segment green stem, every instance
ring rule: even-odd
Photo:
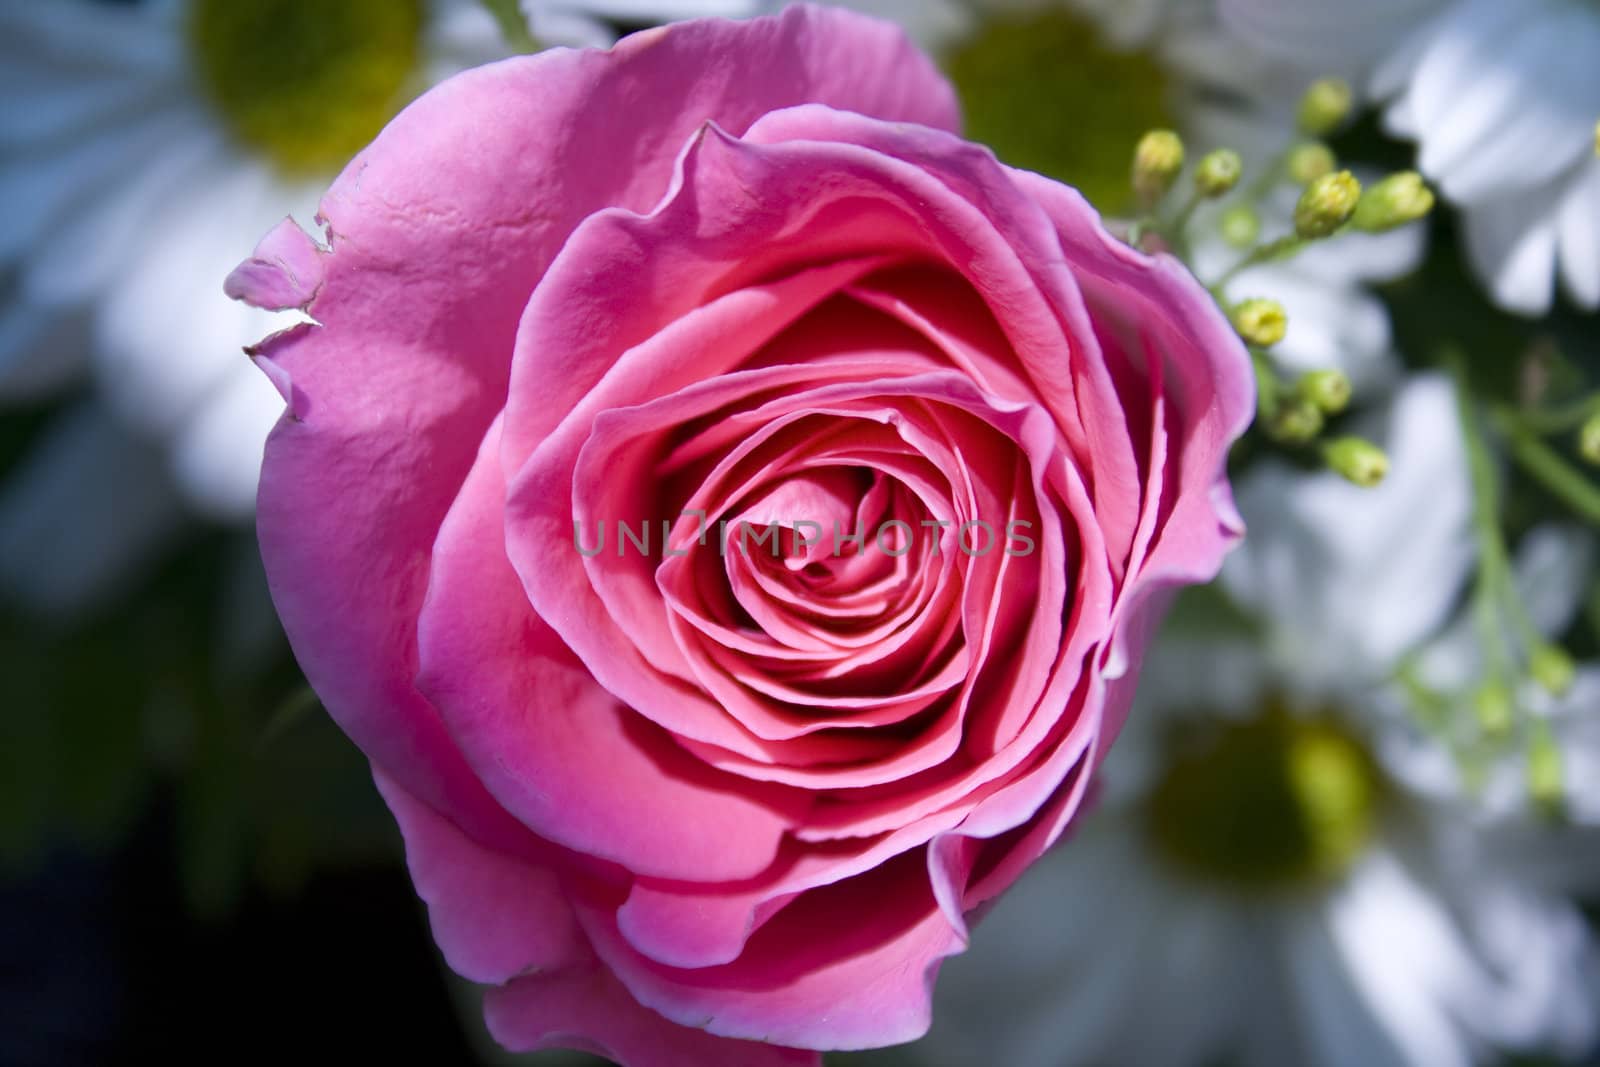
[[[1293,233],[1256,247],[1211,284],[1210,288],[1214,291],[1220,291],[1239,274],[1253,266],[1265,262],[1282,258],[1297,251],[1307,242]]]
[[[1191,221],[1194,214],[1200,205],[1206,198],[1199,190],[1193,190],[1173,218],[1169,225],[1168,229],[1181,239]]]
[[[1284,179],[1289,156],[1293,148],[1292,144],[1271,157],[1265,169],[1252,180],[1245,192],[1245,200],[1252,204],[1258,204],[1272,189],[1277,184]]]
[[[527,54],[539,51],[541,46],[531,33],[517,0],[481,0],[482,4],[495,19],[505,41],[514,51]]]
[[[1526,430],[1543,435],[1561,434],[1578,429],[1587,419],[1596,414],[1600,414],[1600,392],[1583,400],[1553,410],[1503,409],[1499,417],[1514,421]]]
[[[1507,437],[1513,457],[1530,476],[1577,514],[1589,522],[1600,525],[1600,488],[1544,442],[1512,412],[1495,411],[1495,426]]]
[[[1134,248],[1139,249],[1146,234],[1153,232],[1165,237],[1159,221],[1155,215],[1145,214],[1135,219],[1130,225],[1126,240],[1127,244]]]
[[[1508,554],[1499,523],[1499,487],[1492,457],[1459,360],[1450,369],[1454,377],[1459,422],[1465,445],[1473,497],[1472,525],[1479,552],[1478,571],[1472,595],[1472,614],[1483,645],[1489,656],[1489,676],[1492,681],[1503,681],[1512,669],[1511,659],[1498,624],[1497,600],[1500,593],[1512,587]]]

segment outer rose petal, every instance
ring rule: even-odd
[[[815,1052],[720,1037],[699,1029],[680,1026],[641,1006],[603,965],[596,962],[558,975],[525,977],[487,993],[484,1007],[490,1032],[503,1046],[516,1052],[552,1048],[574,1048],[604,1056],[631,1067],[705,1067],[719,1063],[743,1067],[821,1067],[821,1056]]]
[[[417,664],[414,623],[424,592],[430,544],[490,422],[504,403],[518,316],[550,260],[579,220],[606,206],[645,210],[665,193],[675,152],[694,129],[711,119],[737,133],[772,108],[813,100],[909,122],[954,125],[953,93],[927,60],[888,24],[832,9],[796,8],[768,20],[686,23],[632,36],[610,52],[554,50],[469,71],[437,87],[404,110],[343,173],[321,202],[332,251],[321,255],[321,283],[307,308],[322,326],[281,333],[256,356],[292,405],[267,444],[257,523],[275,602],[306,675],[339,723],[366,752],[418,798],[510,847],[520,829],[498,809],[455,751],[434,711],[411,685]],[[304,295],[305,252],[275,229],[254,258],[269,266],[292,265],[294,280],[256,264],[234,274],[234,295],[271,307]]]
[[[699,1067],[716,1062],[754,1067],[814,1067],[820,1063],[817,1053],[726,1039],[675,1024],[639,1005],[593,955],[552,872],[477,846],[439,814],[415,799],[378,770],[376,781],[405,835],[408,864],[420,895],[427,904],[434,936],[452,969],[475,982],[510,984],[487,993],[485,1011],[491,1034],[514,1051],[554,1047],[579,1048],[606,1055],[632,1067]]]
[[[434,937],[451,968],[471,981],[499,984],[526,972],[553,970],[590,959],[590,952],[556,876],[547,868],[478,846],[441,815],[412,796],[376,767],[373,776],[399,825],[406,844],[407,863],[418,894],[427,905]]]
[[[922,852],[912,850],[859,876],[802,894],[752,935],[739,958],[725,965],[693,969],[668,968],[635,952],[616,928],[612,912],[579,905],[579,918],[598,954],[640,1002],[685,1025],[701,1026],[714,1033],[819,1049],[865,1049],[906,1042],[925,1034],[931,1019],[931,989],[941,960],[966,949],[966,931],[954,927],[935,902]]]

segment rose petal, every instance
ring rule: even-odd
[[[548,868],[483,847],[376,768],[373,777],[399,825],[406,844],[407,865],[419,896],[427,904],[433,935],[451,968],[466,979],[483,983],[502,983],[529,971],[555,970],[592,957],[556,876]]]
[[[890,861],[857,878],[805,893],[769,920],[749,940],[739,958],[725,965],[690,970],[666,967],[636,953],[618,933],[611,914],[585,908],[579,916],[598,953],[639,1001],[686,1025],[700,1025],[712,1033],[820,1049],[859,1049],[906,1042],[922,1035],[929,1025],[931,988],[940,960],[965,948],[964,934],[952,928],[931,895],[925,863],[915,852]]]
[[[251,257],[232,272],[224,282],[224,291],[230,297],[267,310],[304,309],[314,300],[323,280],[321,250],[305,231],[287,216],[259,242]]]
[[[714,1036],[702,1029],[678,1025],[641,1006],[603,965],[595,964],[555,974],[524,977],[485,994],[485,1016],[489,1031],[498,1042],[515,1053],[566,1047],[589,1052],[631,1067],[703,1067],[714,1064],[736,1064],[740,1067],[821,1067],[821,1057],[816,1052]]]
[[[417,686],[432,702],[475,771],[493,795],[525,825],[546,839],[623,866],[633,873],[685,879],[730,880],[757,874],[773,862],[782,835],[802,820],[811,800],[805,793],[777,786],[751,788],[751,783],[718,772],[685,754],[671,738],[621,704],[589,675],[528,604],[506,557],[501,534],[505,493],[497,433],[491,432],[438,535],[427,599],[419,621],[420,665]]]
[[[412,687],[417,655],[410,627],[422,600],[429,545],[487,427],[504,402],[517,323],[534,285],[579,220],[606,206],[645,210],[666,192],[674,156],[692,131],[710,119],[736,132],[773,107],[814,99],[899,120],[953,126],[956,108],[948,85],[896,28],[835,9],[794,8],[775,18],[691,23],[633,35],[609,52],[553,50],[468,71],[413,102],[346,170],[321,202],[332,252],[319,257],[324,279],[308,309],[322,326],[288,335],[258,358],[295,405],[268,443],[258,508],[258,528],[275,602],[306,676],[345,731],[417,798],[486,834],[492,825],[508,840],[518,834],[460,760],[433,711]],[[576,367],[543,385],[559,390],[582,377]],[[563,412],[561,397],[546,393],[546,411]]]

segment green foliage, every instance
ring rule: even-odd
[[[1144,131],[1173,125],[1166,75],[1148,55],[1110,49],[1092,25],[1058,8],[1037,14],[993,14],[976,34],[945,58],[945,66],[961,96],[967,137],[988,144],[1003,161],[1074,184],[1102,212],[1118,212],[1130,206],[1129,165],[1136,141]]]
[[[212,530],[193,537],[137,590],[100,616],[70,629],[52,629],[14,613],[0,619],[0,668],[11,681],[7,714],[0,717],[0,870],[25,872],[61,840],[92,851],[114,848],[165,798],[175,820],[181,881],[197,914],[223,915],[249,880],[281,892],[294,892],[316,869],[392,858],[395,834],[362,757],[311,699],[276,628],[268,627],[265,639],[248,635],[270,617],[249,535]],[[280,713],[290,696],[302,707],[298,717]]]

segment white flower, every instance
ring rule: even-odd
[[[285,322],[224,297],[220,281],[285,214],[309,220],[332,177],[405,99],[452,73],[508,54],[493,17],[475,0],[282,0],[270,5],[219,0],[157,0],[135,5],[66,0],[0,0],[0,250],[0,402],[34,401],[79,375],[87,352],[93,397],[61,420],[0,490],[0,588],[48,610],[75,611],[182,529],[172,512],[178,503],[224,521],[251,514],[265,435],[282,410],[282,399],[240,351]],[[735,0],[532,0],[529,14],[544,43],[609,43],[614,34],[602,17],[650,19],[752,6]]]
[[[1385,119],[1391,131],[1418,141],[1418,168],[1464,210],[1468,255],[1497,302],[1515,311],[1539,315],[1550,308],[1558,274],[1572,300],[1586,309],[1600,308],[1600,159],[1596,158],[1596,125],[1600,118],[1600,7],[1587,0],[1352,0],[1334,5],[1317,0],[1220,0],[1223,15],[1239,34],[1312,72],[1345,73],[1367,86],[1373,98],[1386,103]]]
[[[1225,586],[1265,625],[1263,636],[1202,634],[1173,633],[1146,663],[1137,707],[1103,767],[1101,804],[977,926],[969,954],[950,960],[941,972],[933,1033],[915,1052],[930,1063],[995,1062],[1037,1067],[1100,1063],[1181,1067],[1221,1062],[1380,1067],[1465,1067],[1500,1049],[1533,1047],[1580,1053],[1595,1039],[1600,1013],[1600,969],[1582,917],[1527,858],[1553,846],[1536,823],[1506,820],[1491,827],[1464,815],[1464,798],[1413,791],[1373,738],[1387,723],[1368,703],[1385,688],[1400,658],[1445,623],[1471,566],[1470,498],[1452,391],[1444,380],[1420,377],[1399,390],[1384,435],[1393,462],[1390,480],[1372,491],[1270,465],[1244,478],[1238,499],[1251,535],[1225,568]]]
[[[618,29],[703,17],[744,17],[758,13],[763,0],[521,0],[519,6],[527,17],[533,34],[542,43],[605,47],[614,42]]]

